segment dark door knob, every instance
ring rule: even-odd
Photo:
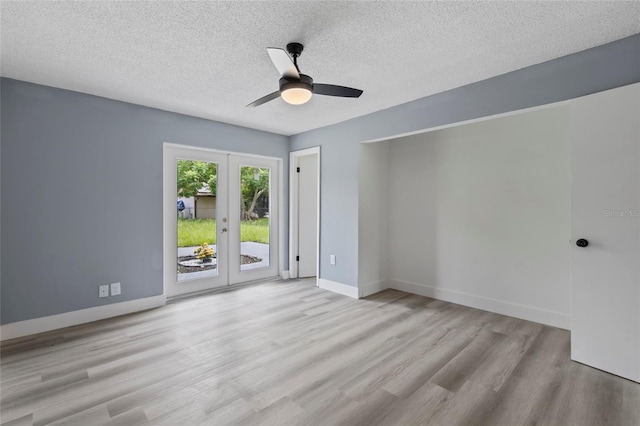
[[[576,241],[576,245],[583,248],[588,246],[589,242],[585,239],[579,239]]]

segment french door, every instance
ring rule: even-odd
[[[278,275],[278,219],[279,159],[257,157],[165,144],[164,153],[164,279],[165,293],[168,297],[211,289]]]

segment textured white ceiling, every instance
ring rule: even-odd
[[[268,131],[289,135],[353,118],[442,91],[599,45],[640,32],[640,2],[219,2],[94,2],[1,2],[1,75],[5,76]],[[365,91],[359,100],[316,96],[304,106],[291,106],[278,99],[255,109],[244,108],[248,103],[277,89],[279,76],[268,57],[265,47],[283,47],[290,41],[302,42],[306,47],[298,65],[317,82],[352,86]]]

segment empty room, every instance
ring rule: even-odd
[[[0,425],[354,425],[591,425],[640,426],[640,3],[636,1],[260,1],[0,1]]]

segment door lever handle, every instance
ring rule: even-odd
[[[228,231],[227,228],[222,228],[221,231],[223,233]]]

